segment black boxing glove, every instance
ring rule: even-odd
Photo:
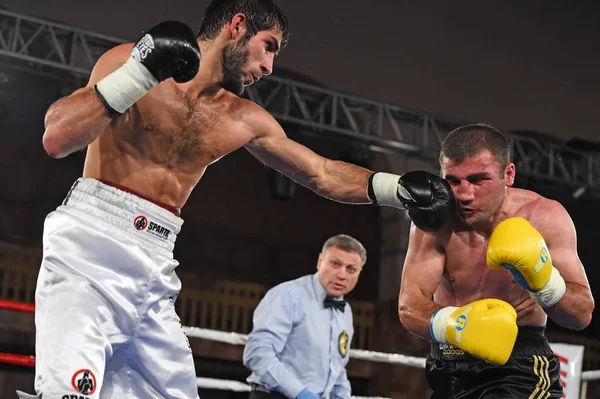
[[[449,183],[444,179],[425,171],[412,171],[400,176],[381,172],[373,174],[369,180],[368,195],[375,205],[384,205],[407,209],[411,219],[418,228],[425,231],[436,231],[445,225],[456,211],[455,199]]]
[[[178,83],[184,83],[194,78],[198,71],[200,63],[200,50],[194,34],[190,27],[179,21],[165,21],[152,28],[136,43],[131,52],[131,56],[124,65],[98,82],[94,87],[97,94],[111,116],[118,116],[124,112],[161,81],[172,78]]]

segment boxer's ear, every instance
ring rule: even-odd
[[[506,167],[504,171],[504,177],[506,186],[510,187],[513,186],[516,172],[515,171],[515,167],[514,163],[510,162]]]
[[[235,40],[245,35],[247,30],[246,23],[247,19],[245,15],[241,13],[236,13],[233,17],[229,23],[227,24],[227,28],[230,33],[232,39]]]

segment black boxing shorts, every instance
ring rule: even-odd
[[[431,399],[476,399],[527,398],[538,399],[561,398],[563,392],[560,377],[560,362],[553,352],[544,334],[544,327],[520,327],[516,342],[510,358],[504,366],[496,366],[474,357],[453,346],[431,342],[431,352],[426,361],[425,377],[433,391]]]

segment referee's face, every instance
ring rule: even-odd
[[[335,247],[331,247],[319,255],[317,266],[317,274],[321,284],[329,295],[336,296],[341,296],[346,294],[353,290],[357,282],[363,266],[361,256],[355,252],[348,252]]]

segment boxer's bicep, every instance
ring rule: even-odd
[[[440,307],[433,302],[433,295],[439,285],[444,268],[445,256],[438,246],[436,235],[424,232],[413,225],[411,229],[411,234],[402,274],[398,308],[399,317],[403,326],[410,331],[428,340],[430,333],[430,320],[432,316]]]
[[[253,145],[247,145],[246,148],[256,157],[267,166],[274,169],[300,184],[312,187],[315,180],[325,160],[306,147],[287,138],[281,138],[279,139],[268,139],[259,141]]]
[[[427,233],[415,228],[413,224],[411,228],[408,248],[403,268],[400,291],[400,301],[409,303],[419,297],[431,299],[439,284],[443,273],[445,262],[445,254],[438,241],[434,233]]]
[[[256,132],[255,137],[246,144],[246,149],[259,160],[267,166],[274,169],[300,184],[311,187],[313,186],[315,180],[320,173],[326,160],[308,148],[288,138],[278,122],[270,115],[265,115],[266,111],[262,110],[252,119],[251,129]]]
[[[538,229],[544,238],[551,256],[553,265],[560,273],[566,283],[574,283],[589,288],[589,284],[584,267],[578,255],[576,231],[574,224],[570,216],[564,207],[559,203],[555,201],[547,201],[544,206],[532,215],[531,224]]]
[[[272,116],[254,104],[253,108],[249,105],[244,116],[245,125],[252,138],[244,146],[263,163],[323,197],[345,203],[360,204],[367,204],[372,202],[367,195],[367,189],[369,177],[373,172],[361,167],[342,161],[331,160],[321,156],[305,146],[288,138],[281,127]]]
[[[564,327],[576,330],[581,330],[588,326],[591,320],[594,307],[594,298],[590,289],[586,273],[577,253],[577,241],[575,227],[571,218],[562,205],[556,201],[546,200],[535,209],[531,216],[530,222],[543,236],[554,267],[560,274],[564,282],[565,289],[564,294],[556,304],[543,309],[553,321]],[[560,288],[560,283],[556,280],[551,286],[551,295]]]

